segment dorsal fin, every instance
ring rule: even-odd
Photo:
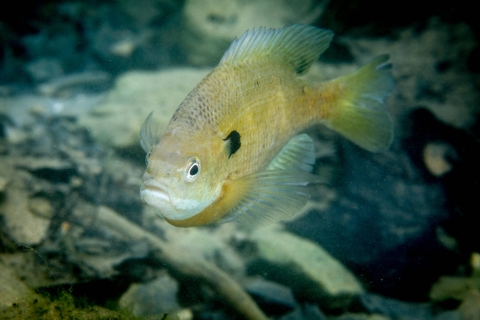
[[[296,24],[279,29],[267,29],[262,27],[257,30],[248,30],[239,38],[234,40],[220,61],[220,65],[235,64],[240,62],[262,58],[268,58],[290,66],[298,75],[306,72],[313,62],[318,59],[321,53],[327,49],[333,37],[333,32],[329,30],[321,29],[312,26]]]

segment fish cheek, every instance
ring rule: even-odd
[[[227,151],[229,155],[229,159],[234,153],[238,151],[241,146],[240,135],[237,131],[233,130],[224,140],[226,143]]]

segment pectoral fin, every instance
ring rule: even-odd
[[[321,178],[310,173],[315,162],[315,153],[313,141],[307,134],[301,134],[292,138],[272,161],[266,170],[230,182],[229,188],[234,192],[242,191],[243,195],[237,198],[237,202],[222,219],[221,222],[226,222],[230,220],[237,220],[251,227],[261,226],[293,217],[306,203],[312,194],[311,184],[321,182]]]
[[[140,133],[140,144],[143,150],[148,154],[149,154],[152,148],[158,141],[158,129],[154,124],[152,120],[153,110],[148,116],[142,125]]]
[[[315,151],[312,138],[306,134],[301,134],[292,138],[283,148],[276,157],[275,157],[267,168],[267,170],[277,170],[298,171],[311,172],[315,161]]]
[[[289,219],[301,209],[302,209],[310,197],[313,190],[309,189],[312,183],[321,182],[319,177],[305,172],[297,171],[271,170],[267,170],[247,176],[231,182],[229,188],[233,192],[240,189],[244,192],[237,202],[222,219],[220,222],[225,222],[231,220],[236,220],[250,227],[263,226],[281,220]]]

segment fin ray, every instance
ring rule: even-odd
[[[285,170],[300,171],[311,172],[315,161],[315,151],[312,138],[307,134],[300,134],[290,139],[289,141],[272,161],[267,168],[267,170]]]
[[[320,178],[312,174],[306,172],[277,170],[267,170],[241,178],[232,182],[232,189],[240,189],[246,192],[240,199],[220,222],[229,221],[233,219],[238,221],[250,227],[255,227],[290,218],[300,210],[306,203],[312,193],[309,186],[314,183],[320,182]],[[242,184],[248,184],[249,188],[243,188]]]
[[[140,144],[143,150],[148,154],[149,154],[152,148],[158,141],[158,129],[154,124],[152,120],[153,110],[147,117],[143,124],[142,125],[140,133]]]
[[[354,73],[331,81],[332,84],[341,84],[345,87],[338,102],[337,109],[333,114],[325,123],[330,128],[338,132],[364,149],[374,152],[383,151],[389,148],[393,139],[393,122],[390,115],[385,108],[383,101],[394,88],[394,81],[391,72],[391,64],[387,63],[389,55],[382,55],[377,57]]]
[[[239,38],[234,40],[222,58],[219,64],[233,64],[244,61],[262,58],[268,58],[289,65],[298,74],[302,74],[306,72],[314,61],[317,60],[321,53],[327,49],[333,37],[333,32],[329,30],[316,28],[312,26],[296,24],[279,29],[267,29],[264,27],[247,31]]]

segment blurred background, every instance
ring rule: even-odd
[[[0,319],[58,318],[127,319],[135,317],[164,319],[318,319],[480,319],[480,206],[478,201],[480,176],[479,99],[480,72],[477,17],[473,2],[431,3],[408,0],[399,2],[329,0],[137,0],[82,1],[28,1],[7,4],[0,12]],[[395,122],[395,139],[389,151],[377,155],[362,150],[321,125],[307,131],[315,141],[317,159],[314,172],[326,180],[307,207],[290,221],[253,232],[236,223],[187,229],[172,228],[140,201],[139,190],[146,157],[139,145],[139,131],[144,120],[152,110],[155,121],[163,129],[184,97],[218,63],[231,41],[248,29],[261,27],[278,28],[295,23],[309,24],[334,31],[334,41],[305,77],[310,81],[323,81],[350,73],[380,54],[389,54],[396,87],[385,103]],[[247,312],[238,305],[239,291],[250,299]],[[229,279],[225,289],[214,280],[225,276]],[[191,266],[202,266],[213,273],[206,274]]]

